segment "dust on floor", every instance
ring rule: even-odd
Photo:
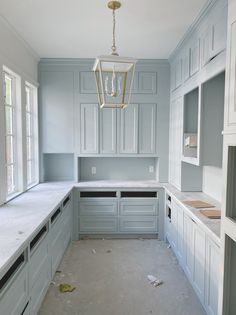
[[[206,314],[185,275],[178,263],[171,249],[167,248],[167,243],[156,240],[132,240],[85,240],[73,242],[69,248],[60,266],[50,287],[43,304],[38,315],[144,315],[148,314],[159,315],[204,315]],[[76,288],[73,292],[67,293],[60,293],[59,286],[63,283],[70,284]],[[161,285],[156,287],[150,284],[146,275],[152,275],[163,281]]]

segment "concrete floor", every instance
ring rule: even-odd
[[[60,267],[58,268],[61,272],[56,274],[54,281],[51,285],[40,311],[38,315],[143,315],[147,314],[164,315],[204,315],[206,314],[192,288],[179,265],[171,249],[167,249],[166,243],[156,240],[85,240],[72,243]],[[71,293],[60,293],[58,287],[60,283],[69,283],[77,287],[75,291]],[[154,287],[150,285],[147,279],[148,274],[156,276],[165,282],[159,287]]]

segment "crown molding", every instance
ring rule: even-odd
[[[208,0],[201,10],[200,12],[193,22],[187,30],[181,39],[178,44],[172,52],[169,57],[168,60],[171,61],[177,53],[182,47],[185,41],[189,39],[195,30],[200,24],[205,17],[216,3],[223,0]]]
[[[39,56],[36,52],[29,44],[18,32],[10,23],[7,19],[0,14],[0,20],[8,29],[21,43],[27,51],[35,60],[35,61],[39,62],[40,61],[40,57]]]

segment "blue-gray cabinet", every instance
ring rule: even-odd
[[[121,190],[112,192],[108,190],[96,191],[88,191],[78,192],[78,207],[79,235],[96,234],[157,234],[159,230],[158,227],[159,222],[158,199],[158,193],[153,191],[129,191]],[[117,197],[109,197],[111,195]]]
[[[100,154],[116,154],[117,152],[117,113],[118,113],[117,109],[107,108],[105,108],[100,110],[100,138],[99,136],[100,142]]]
[[[81,104],[80,111],[80,122],[81,130],[80,128],[81,149],[81,153],[84,154],[97,154],[99,151],[99,143],[98,145],[99,137],[98,127],[99,121],[99,109],[98,104]]]
[[[98,104],[80,104],[80,154],[85,155],[140,155],[156,155],[156,132],[157,110],[157,104],[130,104],[127,108],[123,109],[99,108]]]
[[[138,105],[136,104],[130,104],[128,107],[120,111],[121,118],[120,119],[120,153],[123,154],[133,154],[138,153]]]
[[[72,71],[43,71],[40,75],[40,89],[39,91],[40,105],[39,109],[40,113],[40,128],[42,136],[42,149],[43,153],[74,153],[74,114],[73,116],[74,108],[74,75]]]
[[[155,154],[156,152],[156,118],[157,120],[156,113],[156,104],[139,104],[139,111],[138,124],[139,128],[138,139],[138,152],[141,154]]]

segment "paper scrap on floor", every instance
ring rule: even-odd
[[[159,286],[163,284],[163,281],[159,279],[152,275],[148,275],[147,277],[150,283],[151,284],[155,287]]]

